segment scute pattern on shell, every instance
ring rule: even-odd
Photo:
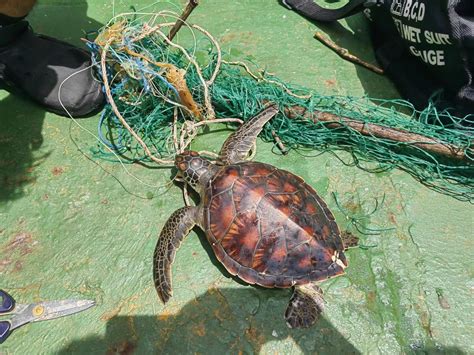
[[[263,163],[253,162],[245,162],[223,167],[213,179],[204,194],[204,227],[208,238],[218,258],[232,275],[237,275],[248,283],[269,287],[286,287],[326,279],[343,273],[343,267],[335,261],[335,256],[346,266],[340,233],[333,216],[325,203],[310,186],[300,178],[291,173]]]

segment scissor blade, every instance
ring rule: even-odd
[[[95,305],[95,301],[89,300],[63,300],[59,301],[51,301],[41,302],[36,305],[36,307],[44,307],[44,314],[33,314],[37,316],[33,321],[41,321],[53,319],[77,313],[88,309]]]
[[[83,311],[95,305],[95,302],[90,300],[64,300],[60,301],[48,301],[25,305],[17,305],[15,311],[15,315],[11,320],[11,330],[15,329],[27,323],[48,320],[57,318]]]

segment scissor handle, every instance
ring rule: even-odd
[[[0,321],[0,344],[4,342],[7,339],[11,332],[11,323],[8,321]]]
[[[11,312],[14,309],[15,305],[15,301],[12,296],[7,293],[6,291],[2,290],[0,290],[0,314]]]

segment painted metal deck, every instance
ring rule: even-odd
[[[316,152],[292,152],[287,157],[271,153],[272,145],[259,142],[256,159],[291,171],[301,176],[327,200],[342,229],[351,221],[336,206],[333,191],[350,216],[361,217],[368,228],[394,228],[375,235],[360,235],[362,247],[347,252],[350,265],[347,275],[322,283],[327,303],[324,319],[309,330],[291,330],[286,327],[283,316],[291,290],[268,290],[244,285],[230,277],[213,256],[203,234],[193,232],[178,252],[174,268],[174,296],[165,308],[160,304],[152,284],[151,271],[152,255],[159,231],[172,211],[184,205],[177,185],[162,189],[170,180],[171,170],[122,165],[88,158],[97,141],[85,130],[96,131],[98,117],[74,121],[50,114],[22,99],[0,91],[0,284],[21,302],[77,297],[95,299],[98,305],[89,311],[53,321],[27,325],[18,330],[0,348],[0,353],[12,354],[43,353],[132,353],[205,354],[250,353],[263,354],[412,353],[474,353],[474,331],[473,206],[429,190],[402,171],[374,175],[346,165],[330,154],[316,156]],[[398,97],[388,80],[344,61],[311,37],[317,27],[279,5],[276,0],[203,0],[191,19],[212,32],[220,41],[224,49],[237,58],[244,59],[248,56],[285,80],[310,87],[322,93],[393,98]],[[88,1],[42,0],[30,16],[34,29],[78,44],[83,32],[97,28],[112,17],[112,1]],[[335,41],[368,61],[374,62],[363,17],[357,15],[341,25],[319,27]],[[196,140],[195,148],[218,151],[229,131],[215,130]],[[152,3],[147,0],[115,0],[115,12]],[[375,202],[384,198],[384,203],[371,215]]]

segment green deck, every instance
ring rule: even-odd
[[[259,142],[257,159],[292,171],[314,186],[328,202],[342,228],[349,222],[336,206],[332,193],[336,191],[343,206],[352,214],[367,216],[366,225],[371,228],[395,228],[380,235],[361,235],[361,244],[370,247],[353,249],[347,252],[350,264],[347,275],[322,283],[328,308],[318,325],[308,330],[289,330],[284,323],[283,314],[290,296],[290,290],[268,290],[244,285],[229,277],[213,256],[202,233],[193,232],[180,249],[174,267],[174,296],[166,307],[161,306],[152,284],[151,273],[152,255],[159,231],[172,211],[183,205],[179,187],[159,188],[170,181],[170,170],[117,164],[87,159],[96,139],[77,124],[95,132],[98,116],[76,122],[50,114],[22,99],[0,92],[0,286],[9,291],[21,302],[68,298],[92,298],[99,304],[87,312],[54,321],[27,325],[18,330],[0,348],[0,354],[57,353],[190,353],[213,354],[236,353],[318,353],[325,354],[348,353],[474,353],[473,206],[427,189],[402,171],[376,175],[346,166],[330,154],[307,158],[295,152],[283,157],[271,152],[272,145]],[[212,32],[236,59],[251,55],[255,61],[287,81],[311,87],[322,93],[393,98],[398,96],[388,80],[343,61],[311,37],[317,27],[278,5],[276,0],[203,0],[191,19]],[[82,31],[96,28],[112,17],[112,1],[42,0],[30,17],[35,30],[77,43]],[[357,15],[342,26],[320,27],[335,41],[368,61],[374,61],[370,48],[364,19]],[[229,131],[219,130],[198,138],[195,148],[217,151]],[[115,0],[116,12],[126,11],[132,3],[137,8],[152,2],[145,0]],[[376,200],[385,196],[385,203],[372,215],[368,216]]]

